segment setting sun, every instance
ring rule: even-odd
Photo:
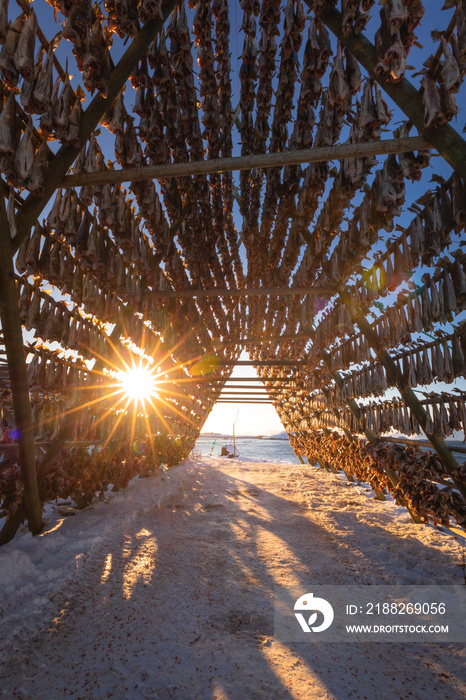
[[[128,398],[134,401],[143,403],[156,393],[156,386],[154,376],[151,370],[143,366],[137,366],[120,373],[119,377],[122,390]]]

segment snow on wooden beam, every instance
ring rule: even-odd
[[[180,163],[89,173],[82,173],[66,176],[63,180],[61,186],[67,188],[88,185],[103,185],[109,183],[131,182],[198,175],[291,165],[339,160],[420,150],[429,148],[431,144],[422,137],[417,136],[398,139],[388,139],[375,142],[349,143],[328,147],[305,149],[293,151],[269,153]]]

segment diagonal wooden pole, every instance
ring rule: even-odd
[[[355,417],[362,429],[367,440],[372,444],[376,445],[381,443],[380,438],[371,431],[362,428],[362,415],[360,407],[356,400],[348,397],[345,402]],[[324,353],[323,359],[337,386],[342,391],[345,382],[339,372],[332,372],[330,360],[328,353]],[[398,486],[400,479],[396,472],[386,465],[382,465],[383,470],[394,487]],[[417,515],[414,512],[408,504],[403,504],[407,510],[411,518],[415,524],[420,524],[424,521]],[[350,431],[344,430],[348,438],[351,434],[351,438],[354,439]],[[385,500],[379,497],[379,500]]]
[[[378,61],[375,46],[361,33],[357,35],[351,33],[348,37],[343,32],[342,15],[338,10],[333,9],[318,16],[337,37],[344,47],[348,49],[369,74],[370,78],[376,81],[417,128],[419,133],[435,148],[461,177],[466,181],[466,142],[456,130],[448,124],[436,127],[426,128],[424,124],[424,107],[421,94],[409,80],[405,78],[397,83],[391,83],[374,73],[374,69]],[[309,0],[305,0],[306,4],[312,9],[312,4]]]
[[[466,501],[466,487],[455,478],[455,471],[459,472],[459,464],[445,441],[441,438],[426,431],[427,421],[427,415],[423,406],[411,388],[404,380],[395,362],[383,345],[379,337],[361,311],[355,308],[352,302],[352,298],[347,292],[341,291],[340,297],[352,316],[353,322],[357,324],[369,344],[376,354],[377,358],[385,369],[392,385],[397,387],[405,403],[410,409],[445,468],[463,497]]]
[[[99,94],[94,97],[82,116],[80,132],[81,146],[77,148],[70,145],[60,147],[52,162],[48,166],[43,198],[29,194],[19,212],[17,218],[17,234],[12,244],[13,252],[17,251],[22,242],[27,236],[51,197],[57,189],[85,143],[89,140],[104,114],[110,107],[139,61],[146,53],[150,45],[163,26],[166,20],[180,0],[167,0],[162,7],[163,19],[151,20],[144,25],[112,71],[107,98]]]
[[[5,346],[12,393],[13,405],[18,440],[19,458],[24,487],[25,510],[27,514],[29,528],[33,534],[37,534],[43,529],[42,514],[36,472],[34,439],[26,360],[19,308],[19,297],[14,277],[15,273],[11,248],[10,230],[5,205],[2,180],[0,178],[0,315],[3,331],[3,341]]]

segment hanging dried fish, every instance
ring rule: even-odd
[[[8,10],[9,0],[1,0],[0,3],[0,44],[4,44],[6,39],[8,28]]]
[[[139,7],[139,17],[142,23],[144,24],[152,19],[157,20],[163,19],[162,4],[163,4],[162,0],[141,0]]]
[[[55,128],[55,135],[59,140],[63,140],[67,137],[70,112],[74,97],[67,66],[66,67],[66,73],[62,90],[56,104],[52,102],[53,112],[53,121]]]
[[[0,69],[3,80],[8,87],[12,88],[16,87],[19,76],[19,72],[15,65],[14,59],[16,50],[23,25],[25,16],[22,14],[16,18],[14,22],[9,25],[5,42],[0,52]]]
[[[458,336],[455,331],[452,337],[452,358],[453,372],[456,377],[462,376],[466,376],[466,362],[465,358]]]
[[[35,226],[31,237],[29,243],[26,253],[25,258],[25,262],[27,266],[29,274],[36,274],[39,270],[39,261],[41,241],[41,232],[39,226]]]
[[[124,102],[124,90],[121,90],[118,95],[115,101],[114,106],[112,119],[108,125],[108,129],[113,133],[121,136],[124,134],[125,126],[125,122],[127,117],[127,113],[126,108]]]
[[[33,9],[31,9],[21,31],[14,57],[15,66],[18,71],[25,80],[31,82],[34,77],[34,66],[35,44],[35,39],[37,31],[37,18]]]
[[[452,318],[452,314],[457,312],[457,302],[454,285],[451,277],[448,270],[444,269],[442,280],[444,285],[444,298],[445,310],[450,321]]]
[[[350,94],[350,91],[343,65],[343,49],[341,44],[339,43],[333,67],[329,79],[328,98],[329,106],[336,107],[344,113],[346,109],[346,102]]]
[[[86,88],[92,92],[95,88],[95,82],[100,73],[106,47],[100,19],[96,18],[91,27],[89,35],[89,39],[82,61],[83,80]]]
[[[20,248],[19,248],[15,263],[16,268],[17,272],[21,275],[25,273],[27,269],[25,259],[26,252],[29,244],[29,236],[26,236],[21,244]]]
[[[115,9],[119,31],[123,34],[133,38],[136,36],[139,29],[139,24],[137,10],[137,5],[138,3],[133,0],[115,0]],[[110,3],[106,3],[107,6]]]
[[[18,146],[15,159],[15,167],[19,182],[22,184],[27,180],[32,170],[34,162],[34,148],[32,140],[33,126],[32,116],[30,117],[25,130]]]
[[[54,42],[52,41],[49,46],[45,60],[42,65],[36,78],[35,78],[32,96],[35,108],[35,113],[39,114],[43,114],[49,109],[51,102],[53,87],[53,68]]]
[[[445,82],[446,89],[450,92],[457,93],[462,83],[462,75],[456,59],[451,50],[449,45],[443,36],[441,42],[443,54],[443,66],[442,70]]]
[[[41,298],[39,290],[37,288],[33,290],[30,306],[28,312],[28,316],[27,320],[26,325],[27,330],[29,330],[37,328],[40,322]]]
[[[108,43],[106,43],[98,77],[95,80],[95,85],[96,89],[100,92],[102,96],[106,98],[108,95],[110,85],[112,68],[110,58],[109,48]]]
[[[466,220],[466,190],[462,180],[458,174],[454,171],[452,178],[452,188],[451,192],[452,204],[452,213],[457,227],[463,226]]]
[[[423,93],[424,113],[424,126],[428,128],[432,126],[437,127],[447,122],[447,120],[442,108],[442,104],[440,94],[438,89],[428,72],[426,72],[422,80],[422,84],[424,89]]]
[[[374,41],[377,54],[379,60],[374,70],[377,75],[383,77],[390,82],[397,83],[403,79],[406,68],[406,51],[402,41],[399,30],[394,28],[397,23],[397,12],[391,13],[393,5],[387,4],[380,10],[381,25],[375,35]],[[401,6],[401,0],[395,0]],[[394,21],[390,21],[393,16]]]
[[[27,186],[31,193],[39,197],[43,197],[45,193],[45,183],[47,167],[48,149],[47,140],[43,139],[36,153],[33,165]]]
[[[58,76],[53,87],[52,93],[50,101],[50,105],[46,111],[41,115],[40,122],[40,128],[42,136],[47,137],[48,140],[53,140],[55,127],[55,117],[58,106],[58,98],[61,82],[61,77]]]
[[[359,66],[359,62],[357,60],[349,50],[345,49],[345,62],[346,64],[345,69],[346,77],[350,94],[354,95],[358,93],[361,87],[362,82],[361,73]]]
[[[443,343],[444,365],[444,378],[447,383],[451,383],[455,379],[454,375],[452,359],[449,345],[447,340],[444,340]]]
[[[15,207],[16,207],[15,200],[15,192],[13,187],[10,187],[10,192],[8,201],[7,214],[7,218],[9,226],[10,234],[11,239],[14,239],[17,233]]]
[[[411,179],[412,181],[416,181],[420,179],[422,175],[422,169],[425,168],[428,163],[426,163],[424,158],[417,156],[412,152],[404,152],[398,154],[398,159],[404,175],[407,179]],[[399,129],[394,130],[394,136],[397,138],[407,138],[413,125],[408,121],[403,124]]]
[[[73,6],[70,12],[62,33],[64,39],[71,41],[75,45],[85,44],[89,27],[91,23],[92,14],[91,9],[91,4],[90,0],[83,0],[78,3],[71,3]]]
[[[80,135],[82,116],[83,111],[82,109],[81,102],[78,95],[76,98],[69,117],[69,124],[67,133],[63,140],[65,143],[69,143],[76,148],[80,148],[82,143]]]
[[[11,92],[0,115],[0,154],[9,160],[14,161],[17,146],[16,129],[16,105],[14,96]],[[1,171],[5,172],[4,167]]]
[[[450,266],[451,277],[452,275],[456,296],[458,301],[462,306],[466,301],[466,276],[460,263],[460,259],[463,255],[458,251],[453,254],[455,258],[454,262]]]

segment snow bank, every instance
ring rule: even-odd
[[[112,494],[81,512],[66,502],[47,506],[45,531],[34,539],[24,528],[13,541],[0,549],[0,641],[0,680],[5,697],[48,699],[52,697],[113,698],[176,698],[180,700],[213,697],[212,688],[225,688],[226,697],[289,698],[374,697],[374,688],[386,687],[388,697],[425,698],[429,687],[434,697],[457,697],[463,657],[450,646],[427,645],[407,659],[402,647],[371,655],[353,644],[347,652],[340,647],[331,652],[328,668],[322,665],[322,652],[299,649],[297,653],[273,639],[273,583],[285,584],[299,575],[323,584],[463,583],[462,560],[464,540],[430,526],[412,524],[406,511],[391,501],[377,502],[370,487],[310,466],[206,457],[184,462],[163,475],[133,480],[125,491]],[[385,677],[387,657],[396,674]]]

